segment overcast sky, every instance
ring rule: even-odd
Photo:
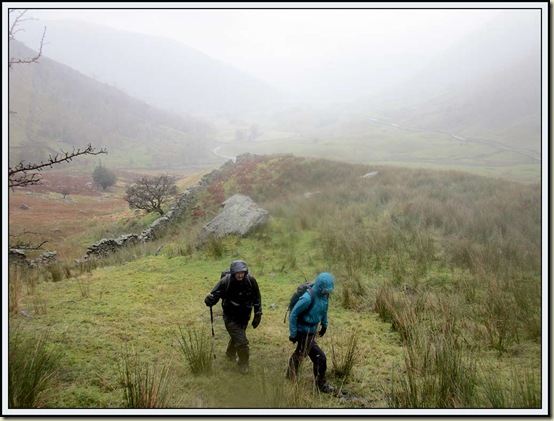
[[[97,8],[94,3],[22,3],[11,7],[42,8],[28,11],[29,15],[41,20],[64,19],[79,19],[120,29],[174,39],[237,67],[279,88],[306,82],[314,73],[335,60],[355,61],[378,51],[386,52],[390,66],[382,70],[389,73],[396,65],[396,59],[400,57],[415,67],[422,65],[439,52],[452,47],[464,36],[482,26],[499,13],[510,13],[510,11],[453,8],[456,3],[402,3],[411,9],[401,9],[399,3],[350,3],[358,9],[344,9],[349,3],[277,3],[214,3],[110,3],[107,8]],[[502,7],[503,3],[472,3],[479,6]],[[504,3],[505,7],[514,8],[518,3]],[[232,7],[233,10],[217,10],[213,7]],[[273,8],[269,10],[257,10],[253,7]],[[469,7],[467,3],[457,3],[463,7]],[[330,6],[343,8],[331,11]],[[297,9],[302,6],[311,8],[307,10]],[[252,9],[236,9],[241,6]],[[204,10],[192,10],[199,6]],[[163,8],[165,4],[173,9]],[[188,8],[174,8],[182,5]]]

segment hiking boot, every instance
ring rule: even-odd
[[[333,386],[332,386],[328,383],[324,383],[323,385],[319,386],[318,385],[318,390],[323,393],[334,393],[335,390]]]
[[[249,370],[249,369],[248,365],[240,365],[239,368],[240,373],[243,374],[248,374]]]

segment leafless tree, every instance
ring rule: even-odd
[[[27,21],[36,20],[25,16],[28,10],[24,9],[9,9],[9,19],[11,23],[9,27],[9,42],[14,40],[17,33],[24,30],[21,26],[21,24]],[[38,52],[35,56],[30,57],[20,58],[10,57],[8,63],[9,69],[15,64],[23,64],[36,63],[42,55],[42,51],[45,40],[46,32],[46,28],[45,26],[42,36]]]
[[[169,198],[177,193],[177,188],[175,184],[177,177],[173,175],[166,174],[155,177],[143,177],[139,179],[132,185],[126,189],[126,194],[124,198],[132,209],[140,209],[149,212],[157,212],[161,215],[165,214],[162,208]]]

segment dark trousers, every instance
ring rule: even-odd
[[[326,378],[327,362],[325,353],[323,351],[318,345],[315,339],[315,334],[299,333],[297,336],[299,340],[296,345],[296,348],[289,360],[287,375],[288,379],[296,379],[299,367],[306,355],[308,355],[312,362],[314,378],[318,387],[323,386],[326,382]]]
[[[234,361],[237,355],[238,356],[238,365],[248,365],[249,361],[249,342],[246,336],[246,329],[249,321],[238,321],[230,318],[224,315],[224,320],[225,326],[230,336],[230,339],[227,347],[226,354],[229,359]]]

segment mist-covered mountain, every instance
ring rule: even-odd
[[[376,89],[376,80],[364,85],[361,81],[370,79],[377,74],[367,70],[387,57],[371,57],[372,51],[368,51],[362,63],[335,61],[336,71],[324,72],[325,83],[344,96],[338,104],[330,96],[323,107],[307,103],[286,104],[275,112],[268,112],[260,123],[261,141],[229,145],[227,153],[278,153],[295,151],[320,156],[337,155],[339,150],[345,160],[362,161],[369,159],[409,162],[460,162],[460,152],[469,165],[488,165],[508,159],[524,165],[537,163],[536,155],[541,149],[541,35],[539,14],[524,13],[516,18],[502,13],[460,41],[455,47],[444,50],[417,73],[410,65],[419,52],[414,52],[391,78],[403,82]],[[18,35],[23,41],[36,44],[45,26],[48,30],[43,59],[52,58],[96,79],[115,87],[149,104],[182,113],[189,112],[212,116],[220,110],[225,117],[252,118],[246,117],[248,110],[260,111],[282,97],[264,83],[227,64],[173,40],[117,30],[96,25],[66,21],[38,21]],[[444,132],[467,138],[484,139],[506,145],[508,150],[524,149],[533,156],[521,154],[516,157],[498,156],[505,149],[467,144],[462,148],[447,145],[430,143],[427,132]],[[406,127],[417,128],[423,132],[395,130],[384,133],[361,121],[360,116],[375,117]],[[51,85],[50,96],[54,97],[67,89],[60,81],[26,84],[39,91]],[[153,157],[166,154],[168,163],[182,155],[164,151],[166,147],[155,147]],[[71,101],[88,102],[88,92],[70,93]],[[132,144],[134,135],[147,133],[140,124],[122,142]],[[223,143],[228,143],[237,129],[230,122]],[[46,116],[54,112],[52,107],[44,117],[42,126],[59,125],[60,118],[53,117],[54,123],[47,123]],[[74,109],[65,107],[66,113],[57,112],[69,123]],[[94,128],[85,133],[95,133],[96,118],[79,126]],[[355,102],[346,94],[353,91],[363,99]],[[314,75],[314,88],[322,94],[328,91],[319,89]],[[149,120],[143,116],[136,121],[141,124]],[[22,121],[18,131],[28,130]],[[96,115],[93,111],[86,113],[87,118]],[[40,91],[46,102],[48,93]],[[298,150],[298,138],[304,142]]]
[[[399,124],[426,130],[438,130],[461,135],[494,140],[516,147],[520,147],[539,152],[541,145],[541,39],[539,14],[520,14],[517,19],[506,15],[501,15],[460,41],[456,47],[442,53],[421,72],[405,83],[366,99],[358,104],[361,109],[369,113],[377,114]]]
[[[214,161],[214,157],[210,152],[210,126],[199,120],[164,111],[136,99],[113,87],[90,78],[43,55],[36,63],[14,65],[9,72],[9,134],[10,166],[22,161],[37,162],[45,160],[50,154],[84,148],[89,143],[96,148],[108,148],[108,157],[102,157],[103,162],[108,162],[117,167],[169,168]],[[17,41],[10,41],[10,57],[34,57],[36,53]]]
[[[28,22],[25,33],[18,34],[18,39],[30,46],[41,37],[43,29],[47,27],[47,42],[43,50],[44,54],[98,80],[119,88],[130,95],[152,105],[180,113],[199,113],[219,111],[245,111],[254,109],[278,97],[278,92],[263,82],[229,65],[174,40],[118,30],[103,26],[78,21],[62,20]]]

